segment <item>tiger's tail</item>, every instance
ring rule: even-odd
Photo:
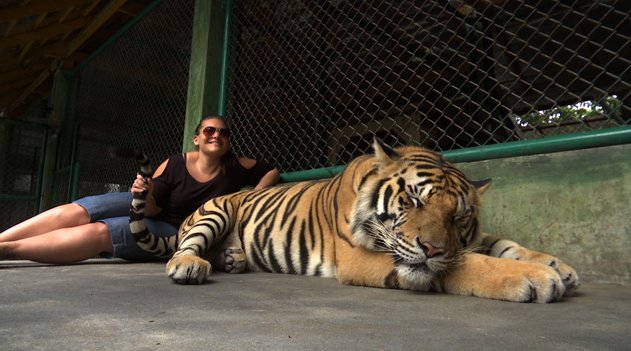
[[[140,193],[134,193],[130,209],[130,228],[133,236],[138,245],[144,250],[156,256],[163,258],[169,258],[175,253],[177,236],[169,237],[165,238],[156,236],[150,232],[146,225],[145,216],[145,208],[148,191],[146,190]],[[153,167],[148,156],[140,151],[128,148],[114,148],[110,150],[110,156],[120,158],[127,158],[137,160],[140,166],[139,174],[146,179],[152,178],[154,171]]]

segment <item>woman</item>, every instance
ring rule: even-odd
[[[251,185],[258,189],[276,184],[279,179],[279,172],[275,167],[267,163],[246,158],[237,158],[230,148],[230,132],[224,120],[218,116],[206,116],[197,126],[194,137],[195,151],[171,156],[156,169],[153,179],[147,181],[138,175],[132,186],[131,193],[119,193],[91,196],[46,211],[7,230],[0,234],[0,259],[22,259],[45,263],[63,264],[81,261],[98,255],[110,258],[116,257],[134,261],[146,261],[156,259],[138,247],[134,240],[129,227],[129,210],[133,193],[149,190],[146,207],[147,225],[152,233],[159,236],[175,236],[179,226],[186,217],[211,198],[235,192],[247,185]]]

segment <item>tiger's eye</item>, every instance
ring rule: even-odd
[[[411,199],[413,203],[416,208],[420,208],[424,205],[419,199],[415,198],[411,198]]]

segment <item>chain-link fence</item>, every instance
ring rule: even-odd
[[[138,166],[134,161],[108,158],[108,148],[123,146],[142,150],[152,158],[156,166],[169,156],[182,150],[186,105],[194,7],[194,0],[168,0],[161,3],[69,79],[69,97],[60,155],[51,205],[66,203],[69,199],[110,192],[127,191],[133,182]]]
[[[370,151],[370,142],[375,135],[392,145],[421,145],[438,150],[450,150],[620,126],[631,123],[631,45],[630,2],[623,0],[539,0],[433,0],[411,1],[402,0],[374,1],[335,0],[235,0],[231,41],[230,86],[228,112],[234,131],[236,152],[267,159],[276,163],[283,172],[287,172],[346,164],[353,157]]]
[[[32,216],[38,212],[40,199],[38,186],[41,182],[41,176],[47,136],[47,128],[34,124],[3,120],[0,124],[0,182],[0,232]]]

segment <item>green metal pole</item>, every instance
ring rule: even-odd
[[[330,178],[343,171],[346,166],[335,166],[331,167],[309,170],[304,171],[290,172],[281,174],[281,178],[280,182],[285,183],[319,179]]]
[[[193,22],[193,35],[191,45],[191,53],[187,97],[186,114],[182,148],[184,152],[195,150],[193,143],[194,130],[202,117],[213,114],[219,114],[220,88],[222,60],[223,34],[225,17],[221,2],[213,0],[195,0],[195,10]]]
[[[78,194],[79,175],[80,171],[80,164],[81,163],[77,162],[71,166],[70,177],[71,177],[70,182],[68,194],[68,203],[77,200]]]
[[[50,130],[46,129],[42,145],[38,170],[38,175],[36,189],[36,197],[34,209],[34,215],[36,215],[40,212],[40,208],[41,200],[43,196],[42,191],[43,186],[44,176],[46,157],[48,142],[49,135],[49,131]]]
[[[232,0],[223,0],[224,8],[224,29],[222,45],[222,54],[221,71],[219,92],[218,115],[226,117],[227,96],[229,73],[229,67],[230,45],[232,22],[232,11],[233,5]]]
[[[79,162],[76,161],[76,157],[77,149],[79,141],[80,133],[80,125],[75,123],[74,127],[74,131],[72,137],[72,146],[70,162],[69,184],[67,196],[67,203],[71,202],[77,199],[79,178]]]
[[[463,149],[443,152],[443,154],[449,161],[454,163],[461,162],[470,162],[491,159],[550,153],[583,149],[608,146],[631,143],[631,126],[620,127],[558,136],[547,137],[542,139],[534,139]]]
[[[441,152],[452,163],[464,162],[472,162],[491,159],[541,154],[626,144],[631,143],[631,125],[607,129],[549,137],[541,139],[526,140],[450,151]],[[294,182],[326,178],[332,177],[343,170],[345,165],[327,168],[285,173],[281,174],[281,182]]]

